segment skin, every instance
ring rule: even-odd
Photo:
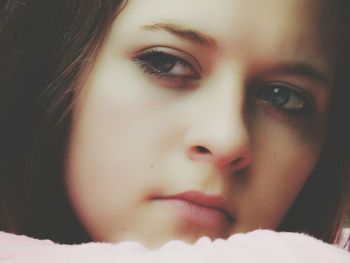
[[[73,124],[68,152],[65,178],[69,197],[82,223],[95,240],[114,242],[126,240],[137,240],[150,247],[155,247],[173,238],[191,242],[204,235],[214,238],[225,238],[234,233],[250,231],[259,228],[276,229],[317,163],[325,137],[333,64],[333,50],[325,36],[326,27],[321,27],[322,1],[287,0],[283,1],[231,0],[208,1],[194,0],[167,1],[163,0],[131,0],[113,24],[92,71],[81,90],[75,107]],[[188,191],[194,191],[222,197],[234,220],[212,227],[204,226],[184,219],[171,202],[157,200],[153,197],[174,195]],[[171,70],[178,78],[160,77],[146,70],[139,57],[154,48],[185,60],[187,64],[177,63]],[[294,114],[284,108],[276,108],[271,100],[259,94],[259,90],[268,90],[272,83],[282,83],[287,86],[292,98],[283,107],[294,107],[313,99],[315,107],[312,113]],[[164,29],[164,25],[198,32],[210,40],[207,46],[181,37]],[[295,70],[287,70],[278,66],[293,61],[306,63],[317,70],[320,76]],[[197,80],[183,80],[182,75],[198,74]],[[306,100],[295,97],[295,92],[309,94]]]

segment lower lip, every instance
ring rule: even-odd
[[[173,205],[176,209],[180,216],[185,220],[193,224],[202,226],[204,227],[217,228],[225,226],[231,221],[223,212],[216,208],[208,207],[196,204],[185,200],[177,199],[166,199],[160,201],[167,202]]]

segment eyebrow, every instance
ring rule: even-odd
[[[273,67],[272,72],[284,73],[297,76],[304,77],[311,79],[320,83],[323,84],[329,85],[330,81],[326,74],[321,71],[312,65],[306,62],[290,60],[290,61],[280,63]]]
[[[143,26],[142,29],[154,31],[160,30],[168,32],[172,34],[181,39],[192,42],[192,43],[205,47],[217,48],[217,44],[215,40],[211,37],[196,30],[190,29],[177,24],[169,23],[155,23],[155,24]]]
[[[163,22],[161,22],[148,25],[142,26],[142,29],[153,31],[165,31],[170,33],[181,39],[192,42],[193,43],[205,47],[217,48],[217,44],[215,40],[211,37],[201,32],[183,26],[179,24]],[[329,85],[329,78],[321,71],[307,62],[290,60],[285,62],[280,63],[273,67],[272,72],[278,72],[308,78],[323,84]]]

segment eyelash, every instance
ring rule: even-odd
[[[156,49],[152,49],[138,55],[132,59],[135,62],[140,65],[144,72],[145,73],[156,77],[159,79],[163,79],[172,83],[176,82],[178,87],[185,86],[191,82],[201,79],[200,75],[193,65],[186,60],[178,56],[170,54],[164,51]],[[185,68],[186,66],[188,70],[192,71],[192,74],[176,74],[168,72],[177,66]],[[169,62],[171,67],[167,70],[160,67],[165,65]],[[161,64],[163,65],[153,65],[157,63]]]
[[[143,69],[144,73],[155,77],[161,80],[164,80],[172,86],[179,88],[187,87],[202,78],[201,76],[193,65],[185,59],[162,50],[154,48],[137,55],[136,57],[132,59],[135,62]],[[257,99],[261,100],[269,105],[279,112],[289,117],[309,119],[317,115],[317,109],[315,101],[312,95],[301,89],[289,84],[281,82],[270,82],[255,86],[253,96]],[[296,109],[285,107],[288,101],[282,104],[278,104],[274,102],[267,96],[267,92],[277,92],[276,88],[288,95],[288,99],[292,97],[293,99],[298,101],[302,106]],[[182,69],[187,67],[187,71],[191,71],[191,74],[179,74],[169,73],[177,66],[183,67]],[[168,68],[162,69],[163,66],[168,66]]]
[[[276,110],[285,114],[289,117],[293,117],[309,119],[317,116],[317,108],[315,100],[312,95],[301,89],[285,83],[281,82],[270,82],[258,86],[255,90],[254,96],[259,99],[269,104]],[[289,100],[279,104],[271,101],[272,99],[267,97],[265,92],[273,91],[276,95],[277,90],[288,93],[288,99],[292,98],[299,103],[296,108],[288,107],[290,108],[284,106],[288,104]]]

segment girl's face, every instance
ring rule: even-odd
[[[327,17],[321,15],[324,8],[322,1],[298,0],[217,0],[213,1],[191,0],[130,0],[121,14],[114,22],[92,72],[78,97],[67,159],[66,180],[69,196],[83,225],[95,240],[114,242],[125,240],[138,240],[149,246],[157,246],[170,239],[177,239],[192,242],[204,235],[214,238],[224,238],[234,233],[261,228],[276,229],[311,173],[319,157],[325,136],[325,126],[331,89],[334,49],[330,44],[332,39],[327,32]]]

